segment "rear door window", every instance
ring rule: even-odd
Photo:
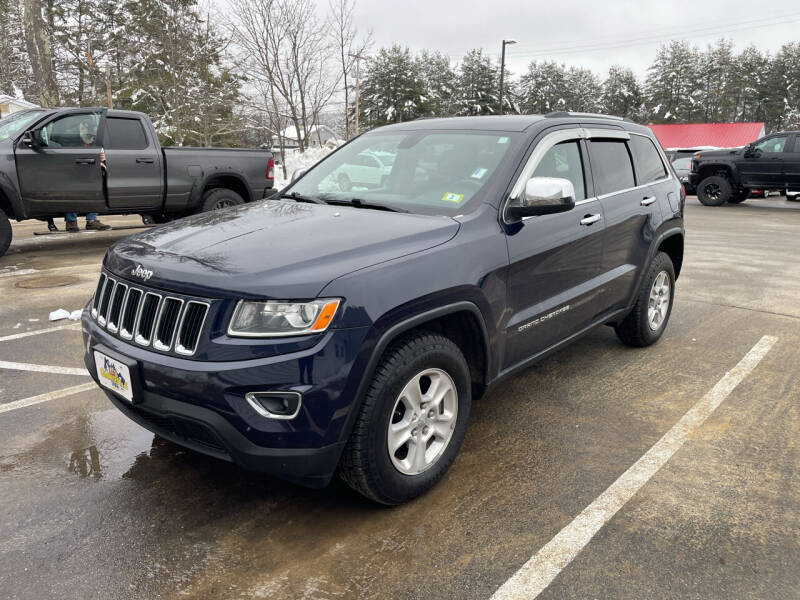
[[[603,195],[635,187],[634,171],[630,155],[625,140],[590,140],[589,145],[589,151],[596,194]]]
[[[148,143],[145,132],[140,120],[123,118],[110,117],[106,120],[105,147],[109,149],[132,150],[142,150],[148,148]]]
[[[647,137],[632,134],[629,143],[636,168],[637,179],[639,185],[650,183],[663,179],[667,176],[667,172],[659,154],[653,142]]]

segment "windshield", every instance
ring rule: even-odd
[[[349,202],[356,198],[365,204],[376,204],[420,214],[452,216],[474,210],[480,202],[481,193],[519,135],[505,132],[458,131],[417,131],[398,133],[371,133],[360,137],[325,159],[285,191],[330,202]]]
[[[686,170],[690,169],[691,165],[691,157],[687,157],[685,158],[681,158],[676,160],[672,162],[673,167],[677,170]]]
[[[21,111],[0,119],[0,140],[5,140],[13,137],[22,130],[30,123],[42,115],[44,111]]]

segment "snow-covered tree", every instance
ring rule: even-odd
[[[601,107],[601,112],[608,114],[625,117],[638,121],[643,118],[644,106],[644,98],[640,83],[631,69],[620,65],[614,65],[609,68],[608,74],[603,84]]]
[[[414,58],[409,49],[394,44],[391,48],[382,48],[367,62],[361,85],[360,109],[362,126],[366,129],[394,122],[408,121],[430,113],[429,101],[422,76],[419,61]]]
[[[23,93],[32,91],[33,82],[31,80],[30,65],[27,53],[23,46],[24,35],[21,6],[18,0],[0,0],[0,52],[0,93],[16,95],[16,90]]]
[[[489,56],[485,55],[482,49],[474,49],[467,52],[458,68],[456,81],[457,89],[455,101],[457,115],[478,115],[497,114],[499,106],[499,66],[493,64]]]
[[[420,74],[428,101],[427,106],[430,116],[442,117],[451,116],[455,111],[455,107],[457,84],[457,76],[452,67],[449,58],[445,54],[423,50],[417,59]]]
[[[518,89],[518,94],[520,111],[526,114],[545,114],[553,111],[568,110],[566,97],[568,92],[567,71],[565,66],[552,61],[538,62],[534,61],[529,64],[527,72],[521,77]]]
[[[695,122],[702,119],[703,111],[701,100],[702,94],[700,83],[700,53],[697,48],[684,41],[673,41],[660,48],[653,63],[649,69],[646,84],[647,101],[652,120],[659,122]]]

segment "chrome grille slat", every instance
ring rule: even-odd
[[[111,297],[106,326],[109,331],[113,333],[117,333],[119,325],[121,312],[129,289],[127,285],[120,282],[118,282]]]
[[[178,320],[183,306],[183,300],[172,297],[165,297],[160,309],[159,316],[156,322],[153,338],[153,347],[159,350],[167,351],[171,348],[177,327]]]
[[[177,334],[175,342],[175,352],[184,355],[192,355],[196,350],[200,332],[204,324],[205,319],[208,313],[209,304],[196,301],[188,301],[184,309],[181,319],[177,328]]]
[[[117,283],[116,281],[109,277],[108,277],[104,288],[99,309],[98,310],[98,315],[97,319],[100,325],[105,327],[106,323],[111,299]]]
[[[125,300],[124,305],[123,312],[120,318],[119,334],[121,338],[128,340],[133,339],[134,328],[141,304],[143,292],[137,288],[131,287]]]
[[[116,279],[104,272],[100,275],[91,304],[91,316],[103,328],[122,339],[163,352],[171,352],[184,356],[193,356],[197,350],[201,333],[211,305],[206,301],[178,297],[162,293]]]

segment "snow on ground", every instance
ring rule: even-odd
[[[291,178],[293,172],[299,169],[306,169],[312,166],[330,153],[344,142],[331,140],[323,146],[311,148],[302,153],[289,150],[286,153],[286,177],[284,178],[282,165],[276,165],[275,170],[275,189],[278,190],[286,186]]]

